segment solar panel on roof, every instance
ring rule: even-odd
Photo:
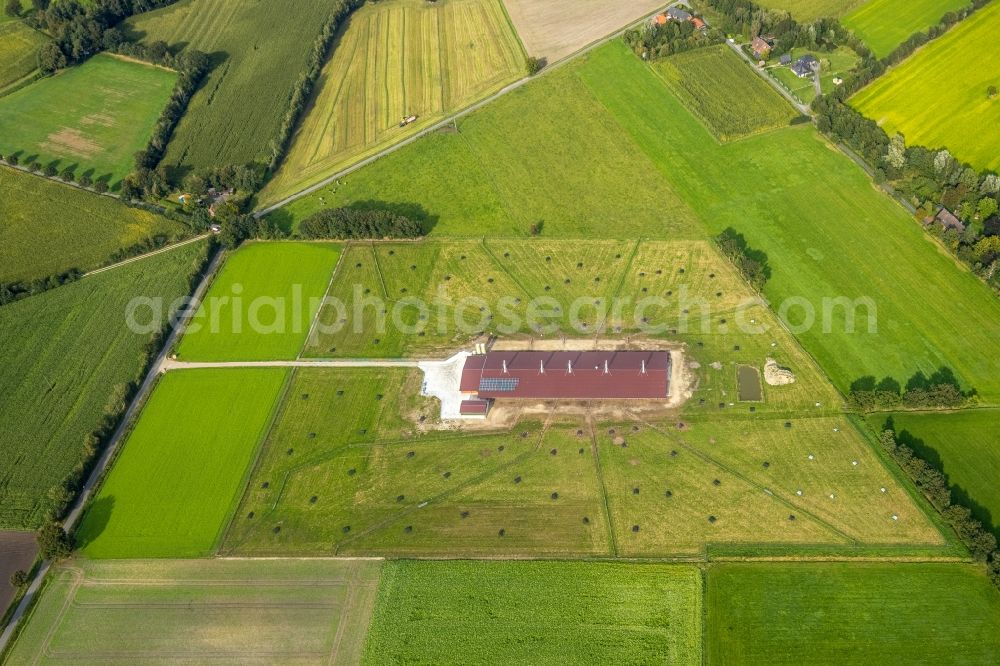
[[[479,391],[484,392],[512,392],[516,390],[519,378],[480,378]]]

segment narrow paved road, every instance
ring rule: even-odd
[[[129,258],[113,264],[84,273],[82,277],[87,277],[115,269],[140,260],[144,259],[179,248],[186,245],[208,238],[212,234],[206,233],[201,235],[162,247],[156,250]]]
[[[510,84],[499,91],[475,103],[391,146],[342,170],[299,192],[255,212],[255,218],[263,217],[293,202],[316,192],[336,181],[416,141],[453,123],[459,119],[516,90],[533,80],[546,75],[579,56],[597,48],[615,39],[631,28],[650,20],[656,15],[675,5],[682,4],[682,0],[674,0],[647,16],[585,46],[581,49],[553,63],[548,64],[537,76],[523,78]]]
[[[71,531],[82,515],[85,504],[107,468],[128,428],[154,385],[167,354],[186,327],[187,319],[183,319],[175,325],[150,368],[135,396],[132,400],[65,520],[64,527],[67,532]],[[51,561],[46,561],[42,564],[0,636],[0,655],[5,650],[18,624],[32,604],[51,565]],[[195,300],[199,301],[203,298],[208,286],[221,263],[224,252],[219,251],[211,261],[202,280],[194,292]]]
[[[782,87],[771,77],[767,73],[760,71],[755,62],[742,50],[738,44],[727,40],[728,46],[750,65],[751,69],[766,81],[804,115],[811,116],[811,111],[808,105],[802,104],[797,101],[793,95]]]

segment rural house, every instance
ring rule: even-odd
[[[758,35],[751,43],[751,47],[754,57],[759,59],[769,55],[772,47],[768,42]]]
[[[810,54],[806,54],[798,59],[791,67],[792,71],[800,78],[805,78],[810,76],[815,72],[819,70],[820,64],[816,57]]]
[[[668,20],[680,22],[689,21],[692,19],[692,14],[677,7],[671,7],[665,13]]]
[[[784,54],[780,56],[779,63],[784,66],[790,65],[792,59],[790,54]]]
[[[960,232],[965,231],[965,226],[957,216],[956,216],[946,208],[942,207],[934,218],[939,222],[940,222],[944,230],[954,229]]]

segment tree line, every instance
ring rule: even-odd
[[[662,25],[647,24],[628,31],[623,35],[623,39],[636,55],[646,60],[658,59],[697,48],[723,42],[725,35],[713,27],[705,31],[698,31],[692,22],[671,20]]]
[[[1000,590],[1000,552],[997,547],[997,537],[972,515],[971,509],[954,501],[952,490],[945,475],[918,455],[909,445],[900,442],[890,418],[880,437],[881,446],[909,476],[922,493],[954,530],[958,537],[977,561],[985,564],[991,582]]]
[[[299,235],[308,239],[367,239],[418,238],[424,234],[421,224],[404,215],[385,209],[373,209],[338,208],[323,210],[314,214],[302,222],[299,228]]]
[[[903,386],[894,378],[888,377],[878,380],[873,376],[862,377],[852,382],[848,396],[849,404],[855,409],[862,411],[891,410],[902,407],[913,408],[942,407],[960,407],[975,401],[977,393],[974,389],[963,391],[951,368],[943,367],[928,376],[921,371],[916,372]]]
[[[103,50],[113,50],[127,40],[123,31],[118,27],[121,22],[133,15],[153,10],[171,4],[177,0],[96,0],[83,4],[77,0],[33,0],[34,11],[25,19],[28,24],[50,35],[53,40],[41,46],[38,53],[39,68],[47,74],[80,62]]]
[[[743,235],[729,227],[715,238],[716,244],[720,250],[736,267],[749,284],[757,291],[762,291],[767,281],[771,276],[771,270],[769,266],[767,254],[762,251],[750,247]]]

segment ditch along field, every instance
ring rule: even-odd
[[[707,663],[774,664],[923,664],[946,663],[979,664],[996,663],[1000,657],[1000,596],[978,566],[955,564],[867,563],[787,563],[721,564],[710,566],[707,577],[705,647]]]
[[[26,78],[37,70],[37,51],[47,40],[45,35],[31,28],[19,21],[0,22],[0,91]]]
[[[504,5],[528,53],[545,59],[549,65],[565,58],[604,37],[623,29],[662,8],[666,4],[661,0],[618,0],[614,2],[603,0],[504,0]]]
[[[924,31],[937,24],[945,13],[958,10],[969,5],[971,0],[869,0],[843,16],[841,21],[844,26],[852,31],[865,42],[877,58],[885,57],[915,33]]]
[[[340,255],[340,246],[335,244],[293,243],[247,243],[231,256],[213,283],[177,348],[177,358],[187,361],[239,361],[293,359],[299,354]]]
[[[107,263],[116,252],[155,237],[177,239],[190,231],[186,226],[146,210],[129,207],[112,198],[99,196],[5,167],[0,167],[0,189],[4,193],[0,204],[0,283],[25,282],[74,269],[90,270]]]
[[[288,108],[289,99],[297,79],[306,69],[312,46],[322,27],[337,8],[338,2],[260,2],[256,0],[215,0],[211,2],[184,0],[158,10],[142,14],[128,21],[127,30],[146,44],[161,40],[171,45],[181,45],[210,54],[214,67],[192,99],[170,142],[163,164],[179,168],[178,176],[190,169],[207,169],[217,166],[259,162],[266,163],[270,158],[270,142],[276,138]]]
[[[227,561],[201,560],[153,560],[77,561],[58,566],[50,576],[47,587],[5,663],[13,665],[66,660],[107,664],[219,662],[249,664],[359,664],[377,590],[381,563],[353,561]]]
[[[222,553],[245,555],[368,555],[458,557],[523,556],[560,557],[589,555],[634,557],[699,556],[718,547],[744,552],[814,550],[842,553],[951,553],[938,531],[849,420],[841,416],[751,414],[745,403],[722,410],[665,422],[635,406],[621,405],[616,422],[582,404],[562,413],[549,404],[512,407],[517,422],[508,429],[460,432],[436,430],[437,404],[417,394],[422,377],[417,370],[365,369],[297,369],[225,539]]]
[[[72,168],[77,179],[86,173],[94,182],[105,181],[113,190],[133,168],[134,154],[146,146],[151,131],[170,97],[176,78],[172,71],[99,53],[82,64],[40,80],[0,98],[0,152],[5,156],[16,155],[22,167],[38,161],[43,167],[54,162],[60,172]]]
[[[363,661],[372,664],[401,663],[629,663],[701,664],[702,584],[698,568],[686,566],[567,562],[386,562]]]
[[[205,244],[192,244],[0,307],[0,386],[4,386],[4,399],[0,403],[0,440],[4,446],[4,455],[0,457],[0,528],[37,528],[54,503],[48,494],[60,484],[82,458],[85,437],[98,427],[108,409],[118,410],[122,405],[127,385],[140,379],[142,350],[152,336],[130,332],[124,321],[129,301],[136,297],[162,298],[165,306],[188,293],[188,277],[204,263]]]
[[[995,44],[1000,25],[1000,3],[990,3],[941,37],[927,45],[853,96],[850,101],[857,110],[879,123],[888,134],[903,133],[908,144],[948,148],[956,158],[981,170],[1000,170],[1000,133],[982,129],[1000,127],[1000,97],[988,98],[987,90],[991,85],[1000,88],[1000,64],[997,60]]]
[[[162,557],[199,557],[212,553],[230,516],[287,377],[287,370],[272,368],[193,370],[163,375],[97,497],[91,503],[75,536],[84,556],[95,558]]]
[[[976,517],[995,531],[1000,531],[1000,491],[995,481],[1000,473],[1000,411],[989,408],[955,412],[906,412],[893,414],[889,419],[884,414],[870,416],[868,420],[873,430],[880,431],[887,426],[887,420],[897,434],[897,440],[913,448],[921,458],[929,461],[946,474],[952,489],[952,497],[958,502],[972,509]]]
[[[798,115],[767,82],[757,76],[747,76],[746,63],[726,45],[717,46],[689,51],[658,62],[655,69],[674,93],[692,113],[696,115],[719,140],[724,142],[745,137],[779,127],[788,126]],[[754,109],[756,113],[747,113],[748,108]]]
[[[704,238],[731,227],[744,234],[750,246],[766,253],[773,274],[763,294],[796,328],[798,338],[843,392],[861,375],[892,376],[903,382],[919,370],[929,374],[946,365],[987,404],[1000,403],[1000,304],[988,288],[938,248],[897,204],[874,188],[865,173],[806,125],[780,129],[721,145],[657,76],[618,41],[549,74],[462,120],[458,134],[431,135],[276,213],[287,224],[325,207],[381,201],[423,211],[432,228],[430,236],[502,237],[527,235],[531,224],[542,221],[544,238]],[[927,290],[928,275],[934,276],[935,290]],[[807,328],[809,310],[815,314],[815,324]],[[952,334],[956,326],[967,332],[962,338]],[[884,230],[874,242],[870,229]],[[842,298],[859,307],[837,305]]]
[[[499,0],[444,0],[432,4],[422,0],[393,0],[365,5],[350,16],[334,46],[332,57],[325,67],[313,99],[280,170],[259,197],[266,203],[286,197],[392,144],[489,95],[524,75],[524,55]],[[416,116],[418,120],[403,129],[399,126],[402,118]]]

